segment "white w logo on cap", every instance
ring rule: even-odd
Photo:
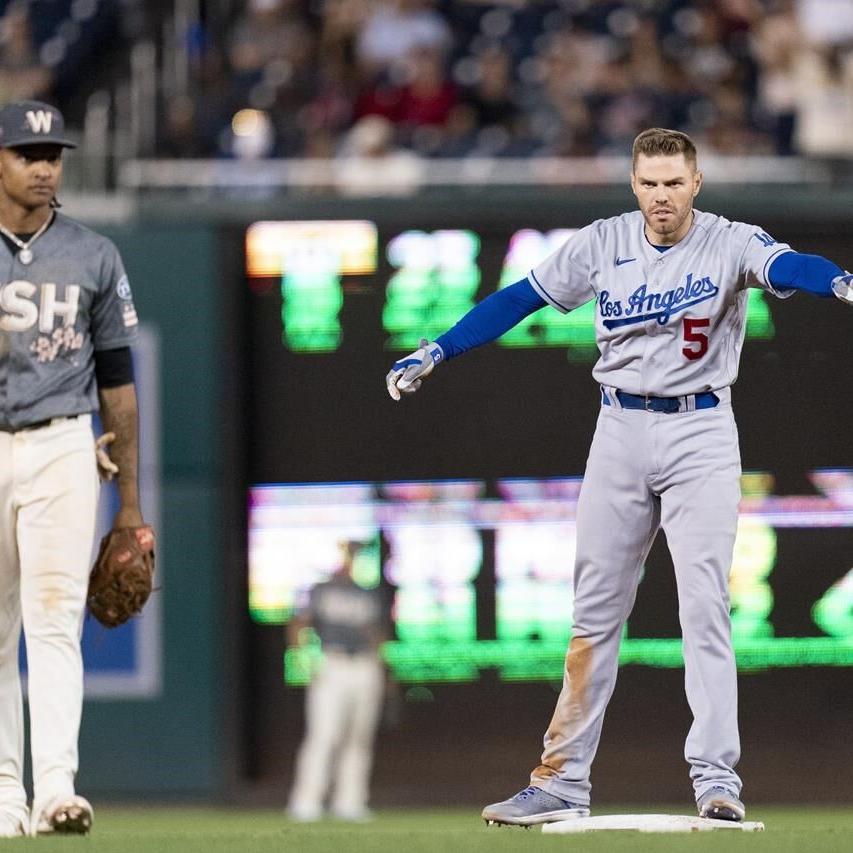
[[[26,112],[26,119],[29,126],[33,133],[50,133],[52,124],[53,115],[50,111],[39,110],[37,111],[30,111]]]

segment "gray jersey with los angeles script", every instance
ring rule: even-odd
[[[32,262],[25,266],[4,240],[0,240],[0,425],[17,428],[50,418],[90,412],[99,408],[94,371],[94,351],[127,347],[136,338],[137,318],[128,281],[117,249],[110,240],[58,213],[49,228],[31,244]]]
[[[594,298],[596,339],[601,355],[592,372],[599,384],[635,394],[673,397],[726,388],[735,381],[745,332],[748,288],[756,286],[783,298],[794,292],[774,290],[766,275],[772,260],[792,247],[777,242],[758,227],[696,210],[691,230],[679,243],[661,253],[645,238],[643,213],[637,211],[594,222],[572,235],[563,246],[530,272],[531,285],[549,303],[564,313]]]

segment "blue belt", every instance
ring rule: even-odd
[[[617,390],[616,395],[619,402],[624,409],[636,409],[662,413],[678,413],[681,409],[681,401],[684,397],[663,397],[636,395]],[[694,397],[696,410],[717,407],[720,398],[712,392],[703,392],[695,395],[688,395]],[[611,405],[606,392],[602,391],[602,405]]]

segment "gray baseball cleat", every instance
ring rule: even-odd
[[[743,821],[745,814],[745,806],[737,796],[722,788],[716,787],[710,789],[699,797],[697,804],[700,817],[737,822]]]
[[[589,806],[569,802],[552,795],[537,787],[530,786],[507,800],[487,806],[482,812],[482,816],[488,825],[496,824],[507,825],[530,826],[589,816]]]

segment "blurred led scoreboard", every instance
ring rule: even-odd
[[[497,481],[498,498],[486,498],[484,481],[291,485],[257,486],[251,490],[249,521],[249,607],[258,622],[285,623],[306,600],[309,587],[327,578],[339,564],[340,542],[355,540],[365,543],[355,567],[355,577],[363,586],[374,587],[384,581],[394,589],[393,611],[397,640],[386,644],[385,655],[400,681],[471,681],[485,668],[495,668],[504,680],[560,679],[571,628],[573,568],[576,536],[575,517],[581,478]],[[768,492],[773,479],[759,472],[743,475],[744,494],[731,574],[732,621],[739,666],[743,670],[780,666],[853,664],[853,571],[848,564],[837,565],[835,578],[815,601],[801,601],[814,627],[812,636],[777,636],[772,617],[778,529],[853,527],[853,470],[822,470],[810,475],[821,495],[776,497]],[[680,639],[633,638],[629,619],[621,651],[621,662],[670,667],[683,665]],[[493,531],[494,601],[494,637],[478,637],[476,582],[485,562],[483,531]],[[288,682],[303,683],[319,650],[312,646],[288,650],[285,671]]]
[[[260,456],[277,470],[253,464],[248,506],[249,610],[257,623],[284,624],[307,599],[308,590],[336,570],[342,541],[357,540],[365,545],[356,558],[355,579],[366,587],[382,586],[391,598],[395,637],[383,651],[397,678],[405,682],[470,681],[492,670],[504,681],[561,680],[571,624],[576,507],[581,478],[469,476],[460,460],[460,479],[407,479],[393,474],[403,454],[382,454],[383,475],[369,476],[380,464],[372,461],[358,482],[288,482],[294,459],[330,458],[332,468],[370,442],[383,441],[384,418],[373,396],[388,354],[416,349],[421,337],[434,338],[489,292],[517,281],[574,233],[573,228],[497,230],[386,228],[368,220],[258,221],[246,232],[246,273],[252,299],[253,370],[260,389],[250,411],[255,439],[266,447]],[[731,581],[733,628],[739,667],[745,671],[774,667],[853,666],[853,470],[829,467],[807,472],[803,494],[777,493],[772,472],[746,473]],[[503,336],[491,360],[510,359],[509,349],[564,350],[585,376],[596,356],[592,302],[564,316],[546,307]],[[682,666],[681,639],[638,629],[636,616],[629,619],[621,649],[621,662],[666,667]],[[777,333],[763,292],[750,290],[747,340],[771,342]],[[320,650],[314,643],[285,652],[285,678],[291,684],[304,684]],[[801,582],[802,550],[815,531],[832,544],[814,553],[808,583]],[[336,438],[358,405],[358,441],[338,450]],[[358,371],[370,371],[370,388],[346,397],[339,385],[351,385]],[[488,389],[471,389],[469,424]],[[674,611],[675,601],[651,605]],[[369,303],[359,314],[346,309]],[[418,449],[429,461],[429,446]]]
[[[378,228],[372,221],[264,221],[249,226],[246,239],[247,275],[256,282],[277,279],[281,295],[282,344],[291,351],[304,353],[337,351],[346,332],[340,320],[346,277],[376,274],[379,264]],[[407,230],[391,235],[383,251],[391,270],[384,284],[385,298],[382,319],[386,350],[410,350],[418,347],[421,338],[433,339],[449,328],[486,293],[481,290],[480,237],[475,231],[457,229]],[[573,360],[595,360],[596,355],[593,300],[566,315],[549,308],[532,314],[498,340],[505,347],[564,347]],[[504,288],[526,276],[530,270],[558,248],[578,229],[558,228],[546,232],[525,228],[513,232],[505,249],[501,271],[495,286]],[[774,329],[763,291],[750,289],[746,338],[771,338]]]

